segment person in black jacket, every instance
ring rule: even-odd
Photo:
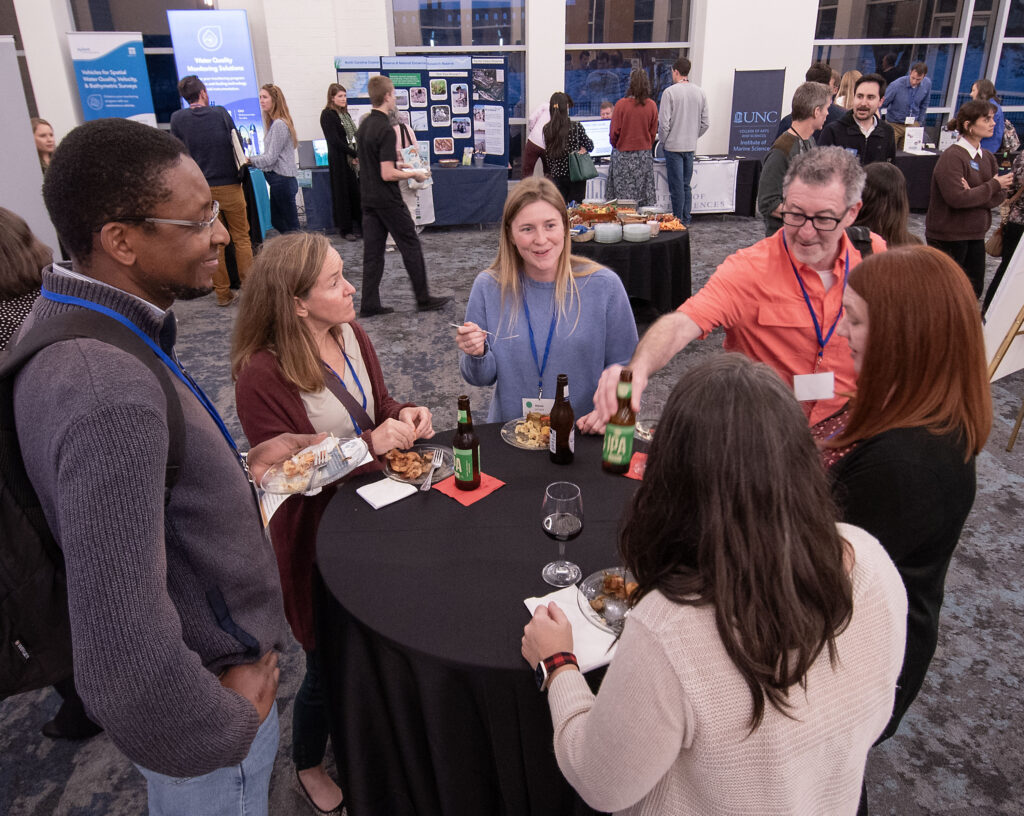
[[[900,247],[870,256],[851,270],[843,298],[844,314],[836,333],[847,339],[857,376],[856,394],[842,411],[812,428],[833,482],[833,493],[843,521],[860,527],[877,537],[896,565],[908,594],[907,643],[891,718],[879,741],[890,738],[923,685],[937,643],[946,574],[976,492],[975,460],[990,432],[993,417],[981,323],[974,292],[955,262],[935,248]],[[862,793],[861,814],[867,814],[866,794]]]
[[[344,86],[332,82],[327,91],[327,103],[320,116],[320,125],[327,143],[332,199],[333,219],[336,227],[346,240],[355,241],[362,236],[360,194],[357,174],[358,156],[356,141],[357,128],[347,108],[347,92]]]
[[[819,146],[836,145],[857,153],[862,166],[877,162],[892,162],[895,156],[895,140],[892,127],[877,114],[886,86],[885,80],[878,74],[866,74],[855,82],[850,109],[840,120],[825,125],[818,140]]]

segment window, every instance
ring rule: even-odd
[[[690,0],[601,0],[578,0],[566,4],[566,38],[568,43],[575,44],[619,43],[628,44],[682,42],[688,38],[688,25],[690,14]]]
[[[657,103],[663,90],[672,84],[671,72],[673,63],[681,56],[687,56],[687,48],[639,48],[635,49],[578,49],[566,52],[565,88],[574,103],[571,113],[574,117],[599,117],[601,102],[606,101],[614,103],[625,94],[628,88],[630,73],[634,67],[643,68],[651,81],[652,97]]]
[[[23,85],[26,102],[30,117],[35,117],[39,116],[37,105],[32,87],[16,14],[12,0],[0,0],[0,34],[13,36],[15,43],[15,51]]]
[[[423,47],[436,48],[467,46],[496,46],[523,45],[524,16],[524,0],[393,0],[393,13],[396,49],[406,49]]]
[[[894,38],[907,39],[946,36],[959,36],[959,26],[964,4],[963,0],[820,0],[815,39],[861,39]],[[975,10],[980,5],[976,1]]]

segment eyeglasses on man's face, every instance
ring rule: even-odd
[[[821,232],[827,232],[834,231],[838,226],[843,217],[838,217],[823,215],[817,215],[809,216],[801,212],[789,211],[781,211],[780,215],[784,225],[800,228],[809,220],[815,229]]]
[[[110,220],[112,221],[125,222],[138,222],[175,225],[192,228],[198,230],[203,230],[212,227],[217,219],[219,212],[219,201],[213,200],[211,204],[211,216],[207,219],[199,221],[163,218],[148,216],[121,216]],[[95,230],[97,231],[102,230],[102,225]]]

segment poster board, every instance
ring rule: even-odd
[[[415,133],[420,155],[428,155],[432,164],[443,158],[462,160],[467,147],[472,152],[483,153],[487,164],[506,166],[508,162],[508,132],[507,57],[447,56],[335,57],[335,68],[339,83],[346,87],[350,114],[357,123],[371,108],[368,92],[369,78],[377,74],[389,76],[395,88],[396,106],[399,116]]]
[[[785,80],[785,69],[753,71],[734,71],[732,110],[729,144],[729,154],[738,157],[762,157],[771,147],[775,140],[779,122],[782,117],[782,99]]]
[[[157,122],[152,99],[141,32],[67,32],[67,38],[82,106],[83,118],[88,121],[104,118],[125,118],[155,127]]]
[[[168,10],[167,14],[178,78],[195,74],[205,85],[211,105],[224,107],[232,117],[245,153],[248,157],[260,153],[264,143],[264,130],[258,96],[260,88],[257,82],[246,12],[242,10]]]
[[[1024,306],[1024,240],[1018,246],[1013,255],[985,316],[983,324],[983,334],[986,351],[986,361],[990,366],[1008,333],[1012,331],[1018,316]],[[1024,368],[1024,337],[1016,336],[1008,346],[998,367],[991,377],[991,381],[995,381]]]

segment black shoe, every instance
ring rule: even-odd
[[[452,296],[442,296],[438,297],[429,297],[425,300],[417,303],[417,311],[433,311],[441,308],[452,300]]]
[[[351,233],[345,233],[342,237],[347,241],[351,242],[355,242],[359,239],[355,234]]]
[[[90,738],[102,732],[103,727],[89,719],[80,704],[76,706],[62,705],[54,719],[44,724],[41,729],[44,736],[53,739],[81,740]]]
[[[361,309],[358,316],[362,318],[367,318],[379,315],[384,315],[393,313],[394,309],[390,307],[382,307],[384,306],[373,309]]]

